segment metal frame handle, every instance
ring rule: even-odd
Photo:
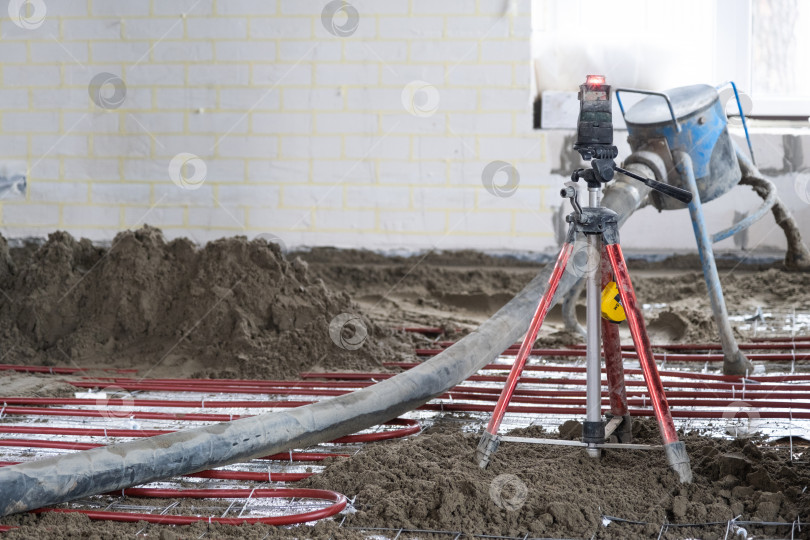
[[[736,84],[732,81],[728,81],[715,87],[718,91],[726,86],[730,85],[733,91],[744,130],[747,143],[752,160],[755,166],[756,162],[752,145],[748,129],[745,115],[742,108],[740,99]],[[727,115],[725,109],[723,112]]]
[[[616,88],[615,91],[616,98],[620,108],[623,117],[626,122],[626,115],[620,96],[621,91],[663,97],[666,102],[671,115],[672,121],[678,133],[681,133],[681,127],[676,118],[669,96],[664,93],[637,89],[625,88]]]

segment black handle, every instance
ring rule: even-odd
[[[669,196],[686,204],[689,204],[693,198],[692,193],[684,189],[643,177],[617,166],[613,166],[615,170],[640,181],[649,187],[659,192]]]

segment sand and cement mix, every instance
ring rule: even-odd
[[[720,440],[695,434],[681,435],[688,448],[695,478],[691,485],[680,484],[676,474],[668,468],[662,451],[606,450],[600,460],[587,457],[581,450],[568,447],[503,442],[488,469],[483,471],[472,461],[479,435],[461,432],[457,426],[435,428],[417,438],[369,447],[354,459],[336,463],[307,483],[315,487],[338,489],[357,496],[355,502],[358,512],[347,519],[347,524],[380,527],[447,530],[518,537],[528,534],[535,537],[614,538],[657,537],[662,523],[692,523],[723,522],[722,526],[680,531],[677,537],[721,538],[727,521],[739,515],[752,520],[792,522],[810,509],[810,494],[801,490],[810,484],[810,466],[790,462],[787,452],[771,450],[750,440]],[[635,420],[634,442],[660,443],[656,424],[651,420]],[[533,437],[557,437],[557,433],[545,433],[537,426],[514,431],[514,435]],[[645,523],[638,525],[617,522],[604,526],[604,515]],[[791,528],[753,531],[780,537]],[[582,426],[563,426],[561,431],[580,435]]]
[[[386,330],[363,318],[347,293],[329,291],[321,280],[310,275],[307,263],[299,258],[285,259],[277,244],[237,237],[211,242],[199,250],[186,238],[166,242],[159,230],[147,227],[118,234],[109,248],[100,248],[61,232],[53,233],[41,247],[12,257],[4,241],[0,242],[0,343],[7,353],[4,362],[60,365],[134,367],[151,376],[166,374],[203,377],[291,378],[311,368],[381,368],[381,362],[396,355],[386,344]],[[361,348],[340,348],[330,336],[330,324],[341,314],[360,319],[365,337]]]
[[[309,370],[381,370],[383,360],[412,359],[413,345],[430,339],[391,330],[404,325],[442,326],[456,338],[476,326],[517,293],[536,273],[540,264],[512,259],[494,258],[471,252],[409,257],[388,257],[357,251],[317,250],[285,256],[275,244],[235,237],[213,242],[201,248],[184,239],[167,242],[155,228],[120,233],[108,248],[57,231],[42,245],[11,249],[0,240],[0,342],[6,363],[93,367],[135,367],[141,376],[295,378]],[[434,529],[498,535],[603,538],[656,538],[662,523],[724,522],[733,518],[790,522],[798,516],[810,517],[810,473],[806,450],[797,439],[804,461],[791,461],[786,450],[752,439],[732,441],[685,433],[696,481],[690,486],[680,485],[659,452],[606,452],[601,460],[588,459],[574,449],[503,444],[489,469],[482,472],[471,460],[478,437],[461,429],[458,422],[439,423],[427,432],[407,440],[370,444],[352,458],[335,461],[305,484],[339,491],[354,499],[356,510],[341,527],[326,521],[311,529],[276,529],[263,526],[233,527],[200,524],[186,528],[147,527],[147,536],[163,538],[209,537],[282,538],[366,538],[352,526]],[[640,302],[660,306],[649,319],[651,333],[670,341],[709,341],[717,339],[700,270],[645,269],[632,275]],[[787,311],[810,312],[810,277],[750,267],[743,272],[721,272],[729,311],[752,313],[760,306]],[[3,519],[0,523],[22,525],[8,538],[63,537],[130,538],[145,525],[91,522],[83,516],[25,515]],[[58,395],[70,391],[49,377],[3,374],[6,392],[21,395]],[[340,347],[329,330],[342,314],[359,317],[365,332],[361,347]],[[577,342],[581,337],[561,330],[558,311],[539,340],[545,345]],[[662,538],[722,538],[726,525],[666,531]],[[637,422],[635,434],[638,441],[657,442],[657,431],[647,422]],[[773,527],[751,530],[763,536],[789,537],[789,529]],[[603,524],[603,514],[641,522]],[[539,435],[537,426],[523,433]]]

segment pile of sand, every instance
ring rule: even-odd
[[[361,369],[380,368],[380,363],[395,354],[380,343],[386,339],[385,331],[359,316],[348,294],[330,292],[321,280],[310,276],[307,263],[299,259],[287,261],[276,244],[236,237],[211,242],[199,249],[187,238],[166,242],[159,230],[147,227],[117,234],[109,249],[95,246],[85,239],[78,241],[65,232],[54,232],[40,248],[11,255],[4,239],[0,248],[0,344],[8,353],[4,362],[92,366],[138,367],[143,375],[288,378],[314,368]],[[336,346],[335,338],[350,347]],[[330,335],[330,323],[339,331]]]
[[[514,536],[607,538],[656,537],[662,523],[689,523],[724,522],[717,527],[677,529],[677,537],[722,538],[726,521],[740,515],[750,520],[791,522],[810,509],[810,494],[801,491],[810,481],[810,471],[805,465],[789,463],[787,453],[765,450],[746,440],[727,441],[691,434],[684,436],[692,463],[695,482],[684,486],[666,464],[663,451],[607,451],[599,461],[588,457],[578,449],[557,446],[502,443],[488,469],[483,471],[472,461],[479,437],[454,427],[429,430],[418,438],[368,446],[350,460],[334,462],[323,473],[308,480],[309,486],[337,490],[355,499],[356,514],[349,515],[345,525],[460,531],[467,533]],[[661,444],[656,425],[649,420],[635,420],[634,440]],[[758,528],[754,534],[790,535],[790,528]],[[605,527],[601,516],[612,516],[645,523],[641,525],[614,522]],[[534,427],[517,431],[524,436],[556,437]]]

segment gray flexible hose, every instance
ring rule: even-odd
[[[784,232],[787,244],[787,249],[784,264],[786,270],[793,271],[810,271],[810,252],[803,242],[800,231],[788,208],[777,196],[776,200],[771,208],[776,223]],[[771,194],[775,192],[775,186],[765,178],[759,170],[735,143],[735,148],[742,175],[741,184],[750,185],[755,192],[765,199]]]
[[[416,408],[460,383],[497,357],[524,334],[539,300],[546,288],[553,264],[545,267],[519,294],[476,330],[434,358],[408,371],[367,388],[298,408],[172,433],[0,468],[0,512],[2,516],[146,483],[321,443],[377,425]],[[640,183],[622,176],[605,194],[604,203],[619,212],[623,220],[637,208],[647,193]],[[565,272],[555,301],[577,281],[574,273]]]

